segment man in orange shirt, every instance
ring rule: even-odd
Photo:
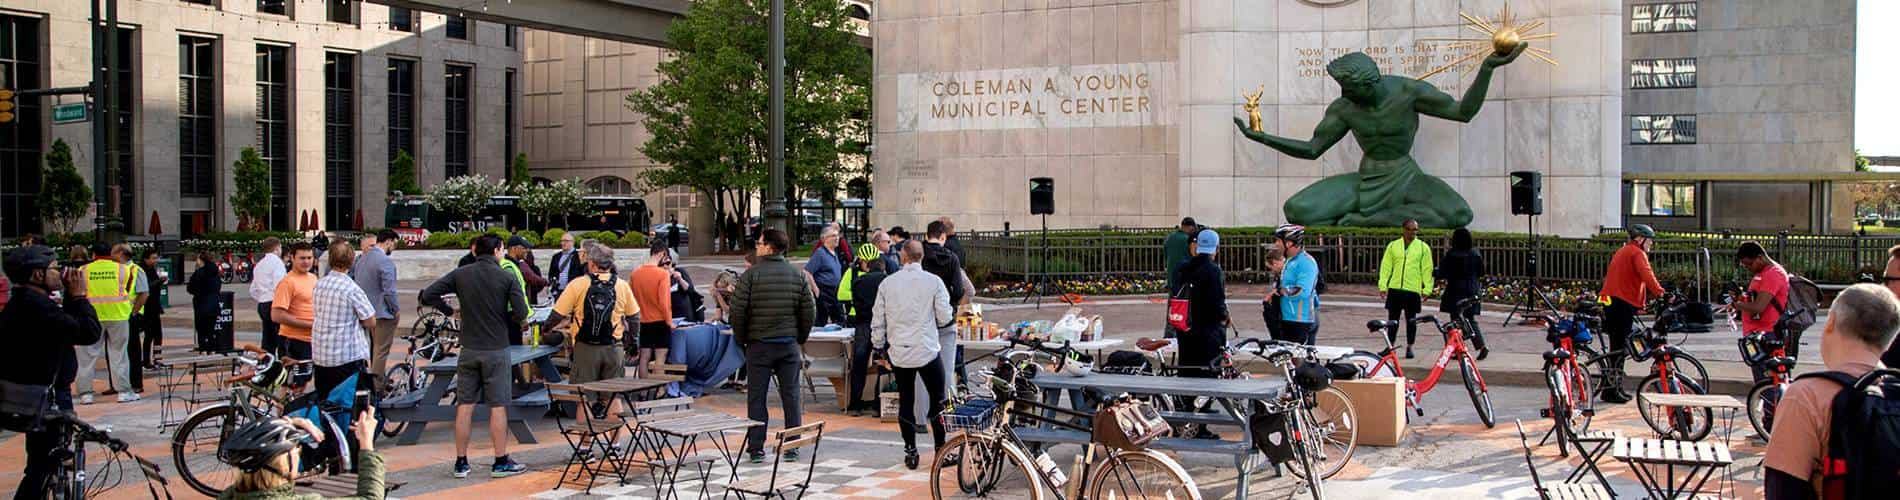
[[[1611,342],[1609,362],[1604,384],[1599,393],[1603,401],[1616,404],[1626,403],[1632,399],[1622,385],[1623,365],[1629,349],[1628,339],[1633,327],[1634,318],[1641,310],[1651,296],[1660,296],[1664,291],[1651,269],[1647,253],[1652,246],[1655,233],[1648,225],[1636,224],[1629,227],[1629,242],[1615,253],[1607,271],[1599,297],[1604,306],[1604,328]]]
[[[283,339],[286,358],[298,360],[310,360],[312,327],[315,313],[313,298],[318,276],[312,271],[315,264],[315,251],[311,243],[299,242],[288,246],[286,254],[292,267],[275,289],[272,302],[272,321],[280,325],[280,335]]]
[[[635,364],[636,374],[644,377],[649,359],[664,362],[664,350],[668,348],[672,329],[671,292],[674,263],[663,240],[655,240],[645,264],[630,273],[629,284],[637,303],[641,321],[637,343],[628,343],[629,348],[638,348]]]

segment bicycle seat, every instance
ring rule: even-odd
[[[1479,297],[1468,297],[1457,302],[1454,306],[1454,310],[1463,311],[1481,305],[1482,301]]]
[[[1392,328],[1396,328],[1400,323],[1396,320],[1371,320],[1367,322],[1367,329],[1374,332],[1383,331]]]
[[[1797,362],[1795,358],[1783,356],[1773,358],[1766,361],[1763,368],[1768,371],[1783,372],[1787,372],[1792,371]]]
[[[1547,362],[1554,362],[1560,360],[1567,359],[1572,357],[1572,353],[1566,349],[1556,348],[1543,353],[1543,359]]]

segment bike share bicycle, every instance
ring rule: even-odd
[[[301,478],[324,473],[335,474],[353,470],[358,445],[348,429],[350,420],[363,408],[372,403],[367,391],[358,391],[355,376],[346,379],[327,395],[300,394],[302,387],[286,384],[296,369],[309,369],[309,361],[285,362],[255,346],[247,344],[238,360],[252,370],[252,374],[233,377],[227,381],[232,386],[227,401],[200,408],[185,420],[174,435],[171,446],[175,466],[186,483],[201,494],[215,496],[235,482],[239,471],[223,461],[219,451],[225,439],[246,423],[285,416],[302,417],[318,425],[327,434],[318,447],[303,454]]]
[[[434,310],[429,310],[419,316],[413,324],[409,334],[401,338],[410,344],[401,362],[387,369],[385,377],[389,385],[387,393],[382,395],[382,399],[388,401],[401,400],[409,394],[424,390],[426,379],[421,367],[427,363],[435,363],[454,355],[459,347],[460,322],[453,317]],[[406,426],[407,422],[381,418],[379,413],[379,432],[388,437],[396,437]],[[455,388],[451,388],[445,397],[452,397]]]
[[[1396,345],[1384,335],[1388,329],[1396,327],[1400,323],[1392,320],[1372,320],[1367,323],[1368,330],[1387,342],[1386,347],[1372,359],[1360,354],[1350,355],[1343,360],[1360,367],[1360,375],[1367,377],[1397,377],[1406,380],[1406,407],[1413,409],[1417,416],[1423,417],[1422,397],[1434,388],[1449,364],[1455,361],[1458,365],[1463,383],[1483,424],[1488,428],[1496,426],[1491,397],[1466,340],[1460,325],[1466,321],[1461,318],[1441,323],[1434,315],[1422,315],[1410,320],[1412,324],[1430,323],[1438,329],[1445,341],[1445,346],[1430,372],[1420,381],[1406,377],[1399,362]]]
[[[1793,379],[1792,372],[1797,360],[1788,355],[1783,336],[1768,332],[1751,332],[1741,336],[1737,341],[1744,363],[1760,374],[1744,400],[1749,420],[1758,437],[1765,442],[1770,435],[1776,410],[1783,394]],[[1732,315],[1729,320],[1732,331],[1740,333],[1740,325]]]
[[[1547,315],[1543,317],[1547,327],[1546,339],[1553,347],[1542,355],[1544,362],[1543,370],[1548,391],[1548,407],[1540,410],[1540,416],[1553,419],[1553,430],[1561,456],[1568,456],[1570,442],[1586,431],[1594,415],[1593,397],[1596,393],[1594,383],[1597,377],[1581,359],[1592,359],[1598,357],[1589,345],[1602,320],[1586,306],[1566,319]]]
[[[1713,409],[1651,404],[1643,396],[1647,394],[1705,394],[1708,383],[1707,371],[1698,359],[1670,342],[1669,335],[1685,328],[1684,314],[1693,304],[1678,292],[1666,292],[1649,306],[1658,312],[1655,322],[1646,327],[1638,325],[1630,335],[1628,351],[1632,360],[1651,363],[1650,373],[1639,382],[1637,394],[1638,409],[1646,424],[1666,440],[1699,441],[1711,431],[1713,420]],[[1608,366],[1610,362],[1624,353],[1613,350],[1586,362],[1586,369],[1595,373],[1599,379],[1595,387],[1621,386],[1624,375],[1620,368]]]

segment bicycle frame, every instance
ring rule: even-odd
[[[1465,346],[1462,330],[1454,326],[1440,326],[1441,332],[1446,340],[1444,347],[1431,370],[1424,379],[1416,381],[1407,376],[1398,360],[1396,346],[1390,339],[1386,339],[1387,347],[1380,352],[1380,361],[1367,372],[1378,372],[1381,367],[1388,367],[1406,381],[1407,407],[1417,407],[1419,399],[1434,388],[1451,362],[1471,356]],[[1481,389],[1488,390],[1482,376],[1476,369],[1477,364],[1473,363],[1473,375]]]

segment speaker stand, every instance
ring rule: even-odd
[[[1041,246],[1038,267],[1038,272],[1029,292],[1021,303],[1028,303],[1033,300],[1039,310],[1046,290],[1054,287],[1057,297],[1066,297],[1067,293],[1058,282],[1050,279],[1047,272],[1048,256],[1049,249],[1048,240],[1047,214],[1041,214]],[[1062,299],[1066,302],[1066,298]]]
[[[1504,320],[1501,326],[1509,326],[1514,317],[1522,317],[1525,322],[1533,321],[1540,312],[1557,313],[1557,309],[1541,288],[1538,258],[1539,241],[1534,225],[1535,215],[1530,213],[1527,217],[1527,233],[1529,240],[1527,261],[1529,272],[1528,284],[1522,288],[1523,295],[1516,301]]]

